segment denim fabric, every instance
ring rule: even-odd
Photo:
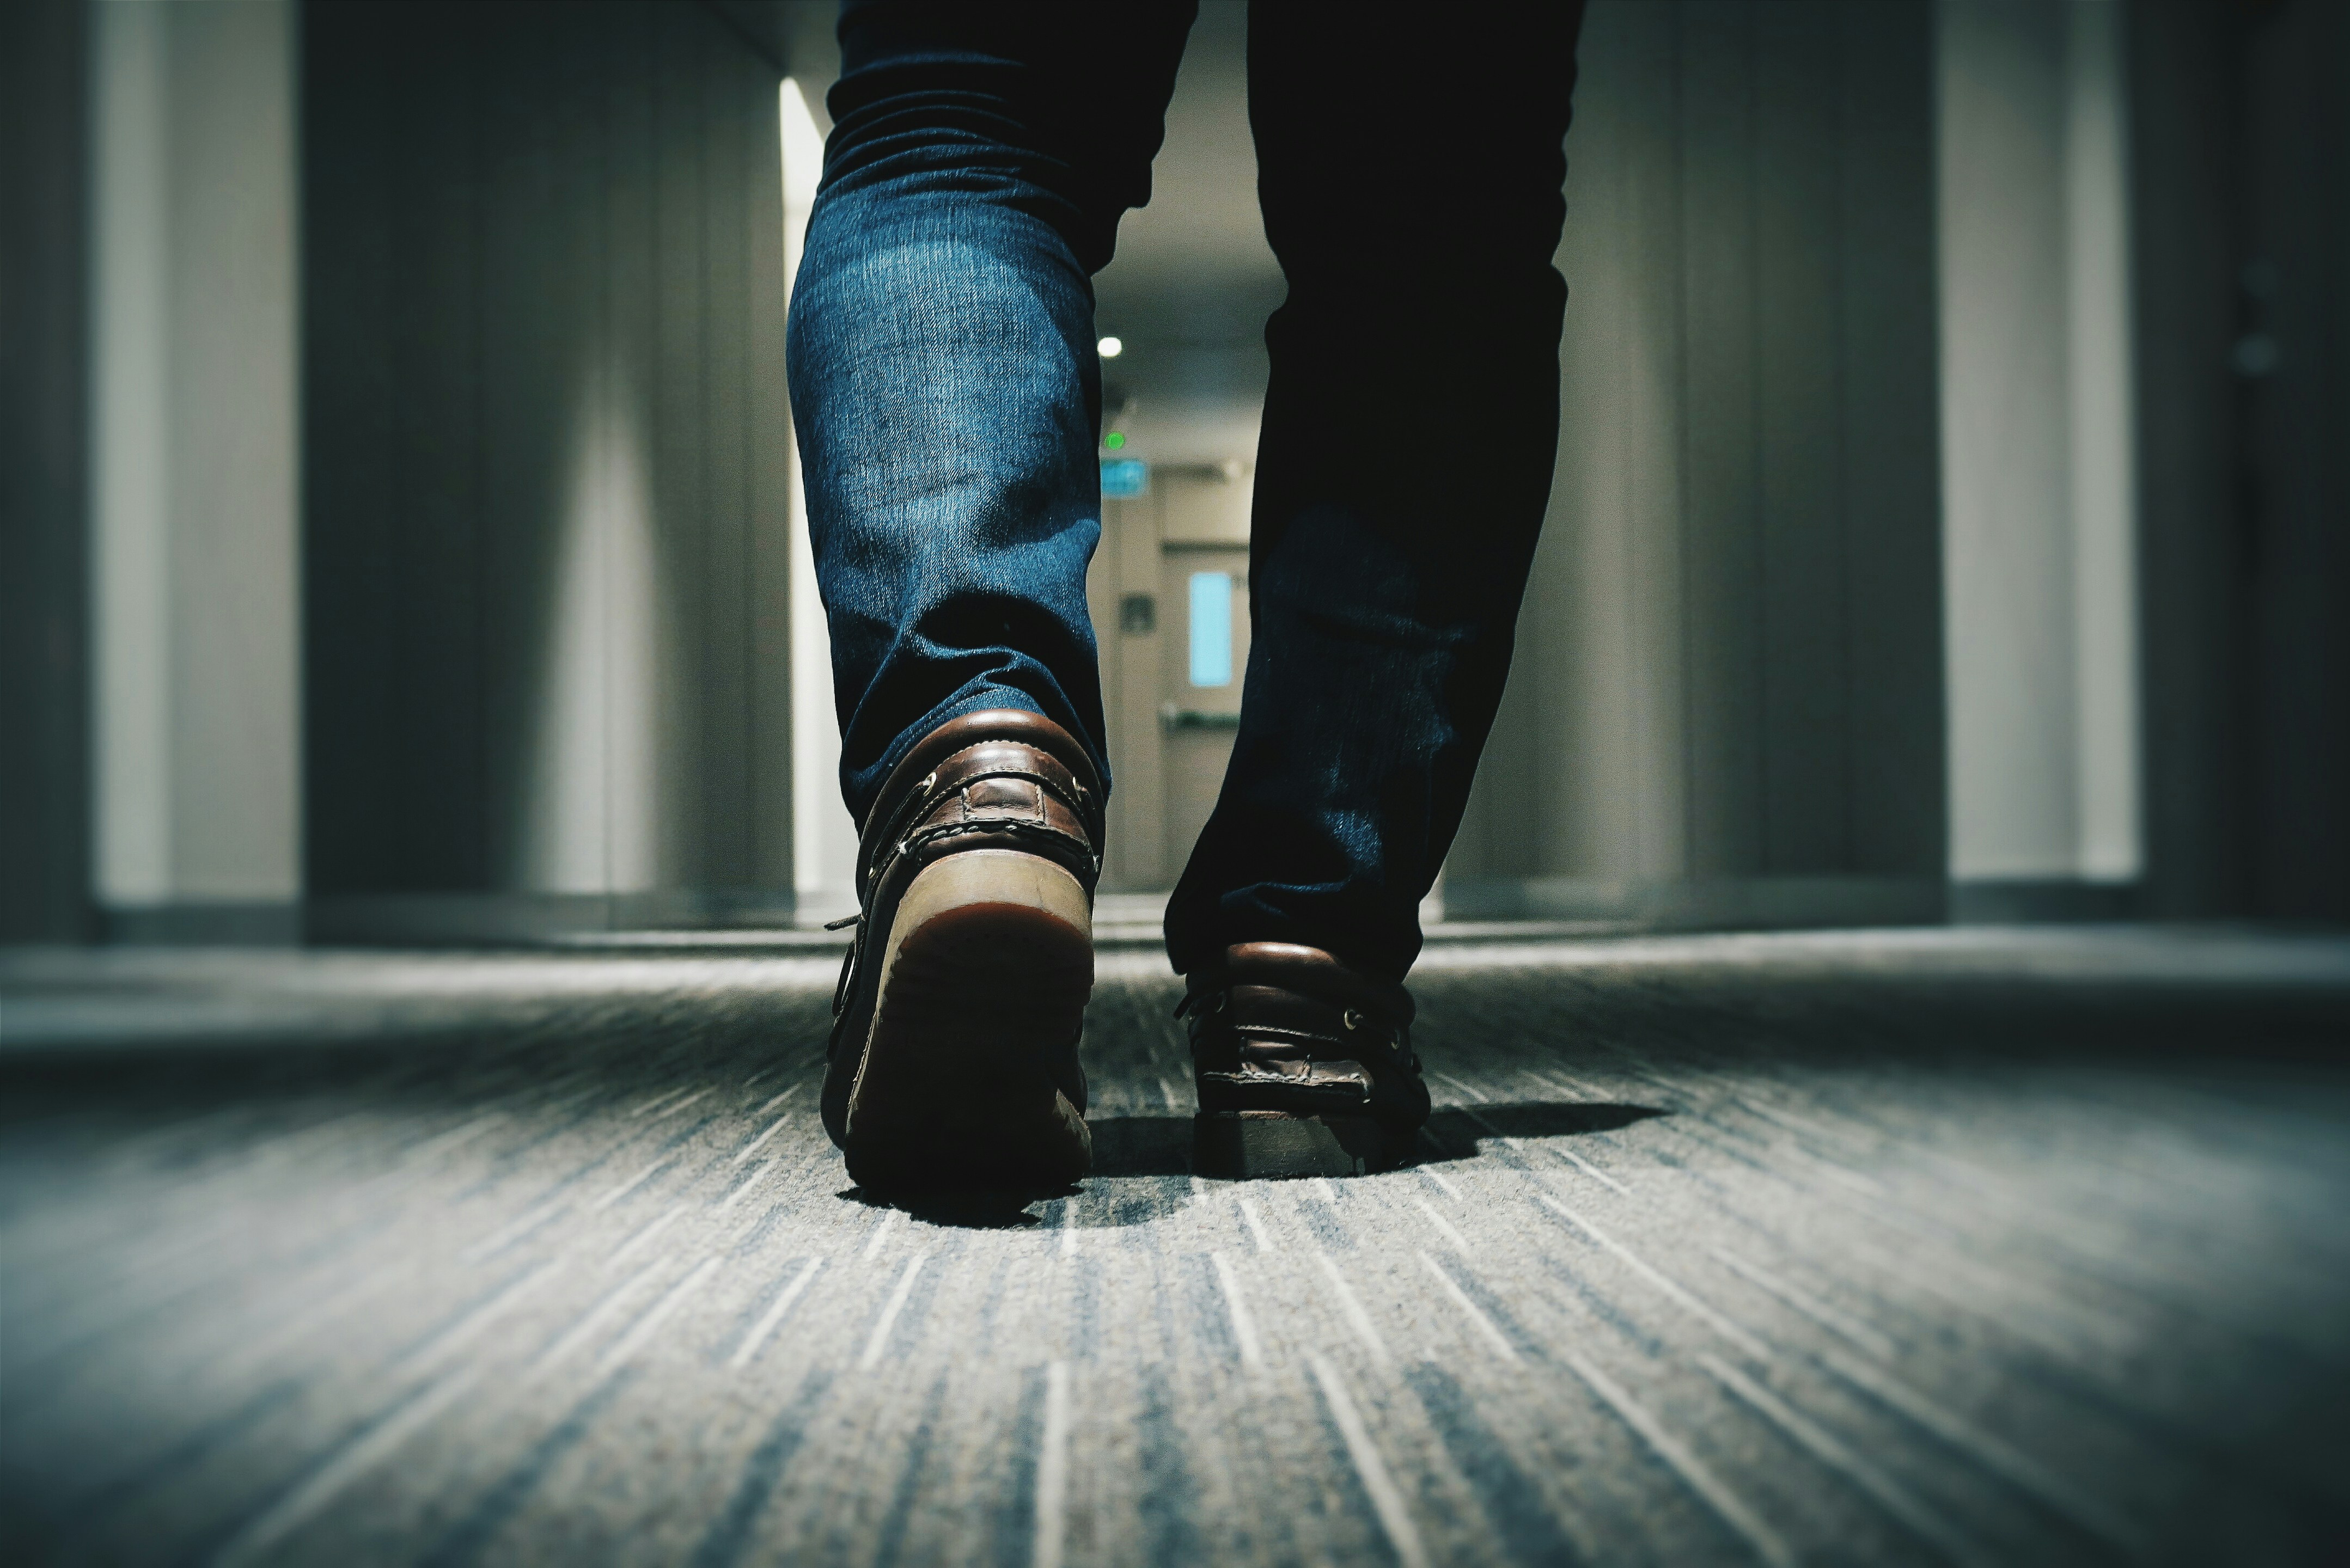
[[[1449,49],[1361,17],[1259,0],[1250,16],[1250,93],[1266,230],[1291,286],[1267,329],[1272,365],[1257,470],[1252,546],[1253,640],[1236,746],[1221,796],[1168,911],[1169,955],[1186,972],[1233,940],[1294,940],[1399,978],[1420,947],[1416,911],[1452,840],[1500,697],[1555,455],[1563,283],[1554,270],[1579,4],[1463,10]],[[841,16],[844,73],[828,101],[837,121],[792,309],[790,363],[820,584],[831,622],[846,796],[860,820],[894,760],[938,722],[985,705],[1030,708],[1065,725],[1107,763],[1083,574],[1098,537],[1098,387],[1089,276],[1109,259],[1118,216],[1142,202],[1191,5],[850,2]]]
[[[941,722],[980,708],[1012,707],[1041,712],[1077,736],[1109,779],[1085,572],[1100,534],[1097,457],[1101,392],[1090,275],[1109,261],[1118,217],[1149,196],[1149,167],[1193,7],[850,0],[839,23],[844,72],[827,99],[836,121],[789,314],[788,365],[819,586],[830,626],[845,800],[860,824],[898,757]]]

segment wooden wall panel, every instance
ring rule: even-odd
[[[394,787],[383,821],[400,825],[386,867],[404,887],[464,886],[486,875],[485,715],[478,676],[485,630],[482,573],[481,386],[472,371],[481,351],[483,230],[477,178],[483,96],[478,51],[467,46],[473,22],[452,17],[456,47],[397,27],[383,40],[401,62],[383,170],[398,192],[390,236],[393,304],[388,346],[391,365],[386,499],[397,498],[396,511],[382,520],[398,534],[383,542],[393,573],[391,592],[376,594],[397,649],[388,669],[398,712],[385,777]]]
[[[1929,13],[1923,0],[1596,0],[1586,21],[1575,126],[1567,141],[1569,220],[1557,263],[1571,289],[1562,359],[1562,438],[1550,511],[1500,722],[1448,871],[1448,905],[1463,912],[1627,913],[1699,909],[1710,897],[1679,890],[1772,885],[1769,919],[1848,918],[1863,907],[1930,915],[1939,906],[1943,834]],[[1756,919],[1757,895],[1715,898]]]
[[[1934,154],[1930,87],[1931,16],[1926,5],[1845,3],[1840,16],[1841,211],[1840,378],[1843,400],[1843,548],[1846,615],[1847,869],[1863,875],[1936,877],[1948,863],[1945,656],[1940,571],[1940,480],[1934,186]]]
[[[452,836],[443,834],[441,864],[404,831],[408,824],[396,808],[417,734],[398,679],[401,616],[392,544],[399,496],[393,333],[413,322],[396,307],[393,234],[406,230],[400,199],[410,189],[393,179],[394,109],[416,65],[390,46],[391,7],[356,4],[339,9],[335,26],[303,29],[303,437],[306,884],[312,892],[369,887],[398,890],[411,866],[425,884],[466,885],[479,876]],[[447,302],[453,316],[471,317],[461,291]]]
[[[658,293],[656,213],[662,160],[652,73],[629,64],[654,57],[663,16],[639,5],[599,5],[592,14],[605,59],[602,74],[601,292],[591,353],[581,372],[603,404],[602,484],[609,485],[608,566],[613,589],[607,698],[608,766],[613,785],[608,836],[611,847],[610,887],[636,892],[692,877],[696,748],[678,720],[694,710],[672,704],[665,680],[688,629],[676,612],[660,548],[668,535],[654,491],[653,441],[660,412],[650,372]]]
[[[89,292],[92,131],[88,66],[94,28],[88,8],[71,0],[19,0],[0,10],[0,731],[8,750],[0,772],[0,943],[81,939],[92,928],[91,677],[88,584],[91,568],[88,392],[92,382],[86,310]]]
[[[1786,0],[1757,9],[1759,286],[1762,336],[1761,361],[1764,714],[1767,732],[1763,871],[1783,875],[1847,866],[1850,757],[1844,720],[1849,710],[1842,472],[1844,440],[1838,157],[1845,139],[1865,131],[1841,123],[1838,20],[1835,0]]]
[[[702,747],[705,761],[703,850],[697,883],[702,886],[735,885],[743,880],[750,863],[752,716],[749,696],[751,530],[748,408],[746,190],[754,176],[737,130],[748,60],[736,37],[704,25],[694,27],[697,77],[703,84],[698,140],[703,151],[702,262],[707,306],[702,319],[702,351],[705,385],[703,446],[710,547],[697,601],[707,608],[699,634],[707,645]],[[779,156],[771,143],[768,162]]]
[[[2255,732],[2244,697],[2249,629],[2243,582],[2247,540],[2238,445],[2238,387],[2226,369],[2239,327],[2240,234],[2234,231],[2240,107],[2230,61],[2240,47],[2238,16],[2186,0],[2159,0],[2135,7],[2128,36],[2132,86],[2132,215],[2138,422],[2142,660],[2148,913],[2174,917],[2250,912],[2251,797],[2244,763]]]
[[[596,672],[588,663],[598,577],[590,494],[582,493],[588,369],[592,365],[602,292],[598,248],[603,183],[601,44],[588,11],[558,26],[550,7],[524,4],[484,8],[482,348],[476,373],[482,391],[484,662],[490,873],[496,890],[591,893],[607,885],[604,709]]]
[[[754,58],[737,58],[735,68],[744,75],[740,95],[729,92],[732,132],[740,140],[744,197],[745,305],[741,320],[748,356],[745,410],[749,541],[748,600],[750,841],[739,881],[753,888],[791,888],[794,884],[792,714],[789,643],[791,487],[795,483],[785,360],[785,292],[761,281],[785,277],[783,192],[776,151],[780,145],[779,99],[774,75]]]
[[[1547,775],[1540,745],[1542,670],[1550,663],[1543,618],[1535,613],[1537,596],[1530,584],[1525,610],[1518,624],[1513,669],[1454,842],[1444,863],[1444,877],[1499,881],[1533,876],[1540,862],[1532,836],[1540,825]]]
[[[1762,603],[1754,589],[1762,572],[1756,157],[1755,9],[1749,0],[1702,0],[1685,8],[1679,89],[1684,245],[1680,257],[1688,413],[1681,433],[1687,488],[1685,637],[1689,694],[1689,866],[1691,876],[1712,877],[1752,874],[1762,864],[1763,811]]]
[[[663,607],[671,620],[659,681],[665,813],[664,873],[691,885],[705,873],[710,756],[704,745],[709,704],[710,642],[695,621],[709,576],[712,522],[704,442],[709,431],[704,331],[707,312],[703,182],[706,147],[697,18],[659,12],[650,49],[654,143],[652,333],[647,343],[656,512],[662,519],[660,556]]]
[[[1640,7],[1619,63],[1629,156],[1619,211],[1627,350],[1614,370],[1627,505],[1621,539],[1627,621],[1617,658],[1628,779],[1621,836],[1603,847],[1597,863],[1617,876],[1674,878],[1687,870],[1686,546],[1687,504],[1682,433],[1690,421],[1680,269],[1670,262],[1683,254],[1679,65],[1685,16],[1675,7]]]
[[[692,916],[718,906],[789,898],[790,852],[785,566],[789,506],[781,330],[784,288],[775,68],[705,7],[620,1],[597,5],[312,5],[306,18],[306,344],[309,886],[338,931],[369,929],[368,899],[421,894],[539,901],[559,923]]]
[[[1624,456],[1618,386],[1627,364],[1639,357],[1624,280],[1640,259],[1625,246],[1635,130],[1616,63],[1635,55],[1639,29],[1655,26],[1660,12],[1623,6],[1594,6],[1586,19],[1583,48],[1610,67],[1581,75],[1577,121],[1569,142],[1569,219],[1558,262],[1571,291],[1560,352],[1563,370],[1559,449],[1544,536],[1534,564],[1521,624],[1527,628],[1517,665],[1534,697],[1531,734],[1508,740],[1534,744],[1535,794],[1513,815],[1523,855],[1531,850],[1535,862],[1519,874],[1568,866],[1586,874],[1605,870],[1607,847],[1627,842],[1633,753],[1620,742],[1621,653],[1628,640],[1629,593],[1623,573],[1632,483]]]
[[[2128,11],[2131,202],[2146,850],[2145,911],[2168,918],[2262,917],[2340,921],[2350,918],[2350,834],[2341,805],[2350,787],[2350,647],[2341,607],[2350,597],[2350,556],[2343,520],[2350,503],[2350,22],[2335,0],[2223,8],[2187,0],[2141,0]]]
[[[2303,920],[2350,921],[2350,13],[2328,0],[2298,0],[2270,17],[2249,39],[2245,74],[2248,284],[2248,327],[2277,345],[2273,369],[2246,381],[2245,460],[2253,472],[2252,703],[2262,731],[2251,762],[2256,841],[2250,877],[2253,906],[2262,915]]]
[[[470,10],[431,36],[403,25],[397,5],[338,7],[334,27],[305,27],[305,234],[335,235],[333,245],[306,244],[304,286],[305,745],[309,887],[406,890],[476,885],[486,875],[480,575],[480,339],[479,59]]]

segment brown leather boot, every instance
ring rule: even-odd
[[[855,1180],[865,1187],[1057,1188],[1081,1178],[1089,1165],[1085,1081],[1076,1051],[1094,972],[1089,914],[1098,870],[1104,793],[1084,749],[1057,724],[1028,711],[992,709],[958,717],[928,734],[893,770],[862,832],[858,877],[863,909],[837,992],[821,1114]]]
[[[1357,1174],[1402,1162],[1430,1112],[1430,1098],[1408,1036],[1414,1006],[1404,987],[1350,969],[1323,950],[1288,943],[1255,942],[1229,946],[1218,965],[1191,974],[1181,1012],[1189,1016],[1199,1104],[1195,1153],[1202,1172],[1240,1177]]]

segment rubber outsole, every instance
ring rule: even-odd
[[[1087,1174],[1091,1137],[1058,1076],[1071,1071],[1094,975],[1089,902],[1076,877],[1047,860],[1012,850],[975,850],[945,857],[920,872],[899,902],[885,952],[873,1017],[849,1101],[845,1151],[851,1179],[868,1188],[975,1189],[1065,1187]]]
[[[1200,1175],[1232,1179],[1357,1176],[1408,1163],[1411,1138],[1367,1117],[1294,1114],[1275,1111],[1201,1112],[1193,1122],[1193,1167]]]

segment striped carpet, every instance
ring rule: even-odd
[[[1088,1034],[1100,1170],[1071,1198],[885,1207],[849,1189],[812,1105],[834,966],[824,958],[18,952],[0,960],[0,1500],[12,1561],[130,1563],[2325,1563],[2350,1537],[2350,940],[2218,933],[1945,931],[1437,946],[1415,980],[1439,1108],[1418,1168],[1352,1180],[1232,1183],[1193,1174],[1175,984],[1148,954],[1106,955]]]

